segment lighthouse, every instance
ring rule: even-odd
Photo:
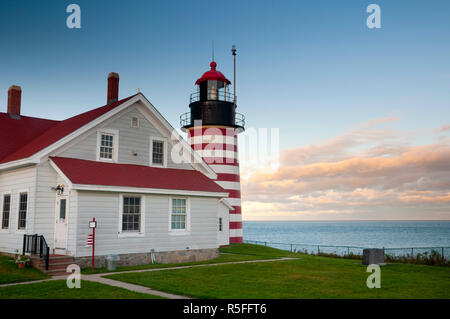
[[[237,104],[236,95],[230,89],[231,83],[217,68],[217,63],[213,60],[210,64],[210,69],[206,72],[195,82],[197,91],[190,95],[190,112],[185,113],[180,117],[182,129],[188,134],[188,140],[191,146],[214,171],[217,175],[216,183],[226,190],[228,194],[227,202],[232,206],[229,216],[229,243],[243,243],[239,161],[238,156],[238,144],[237,135],[244,131],[245,117],[241,114],[236,112]],[[233,46],[233,54],[235,58],[235,50]]]

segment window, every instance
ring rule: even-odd
[[[174,230],[186,230],[187,228],[187,214],[186,199],[177,199],[173,198],[172,201],[171,222],[171,229]]]
[[[3,197],[3,201],[2,220],[2,229],[8,229],[9,227],[10,210],[11,206],[11,195],[9,194],[5,194]]]
[[[222,218],[219,218],[219,231],[222,231],[223,229],[223,223]]]
[[[136,117],[132,117],[131,123],[131,127],[134,128],[139,128],[139,119]]]
[[[60,209],[59,218],[61,219],[65,219],[66,217],[66,199],[61,199],[60,202]]]
[[[155,165],[164,165],[164,141],[154,140],[152,142],[152,164]]]
[[[113,159],[113,144],[114,136],[109,134],[101,134],[100,156],[101,159]]]
[[[20,193],[19,201],[19,205],[18,224],[18,229],[25,229],[26,227],[27,204],[28,198],[28,193]]]
[[[141,197],[123,197],[123,202],[122,225],[122,231],[127,232],[125,231],[134,232],[141,232]]]
[[[104,161],[117,162],[118,158],[118,150],[119,144],[118,131],[109,129],[103,129],[97,132],[97,161]]]

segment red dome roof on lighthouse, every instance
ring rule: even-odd
[[[196,86],[202,82],[210,80],[216,80],[224,82],[228,84],[232,84],[231,83],[221,72],[216,70],[217,63],[213,60],[210,64],[211,70],[208,71],[203,74],[201,78],[200,78],[195,82]]]

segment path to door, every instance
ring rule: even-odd
[[[191,299],[185,296],[172,294],[160,291],[154,290],[150,288],[138,285],[123,282],[102,277],[108,275],[128,273],[144,272],[148,272],[170,270],[192,268],[210,266],[217,266],[231,264],[235,264],[256,263],[278,261],[299,259],[295,258],[281,257],[283,258],[272,259],[241,261],[221,263],[184,266],[150,269],[146,269],[127,271],[95,274],[85,275],[81,275],[81,279],[84,280],[96,282],[125,289],[136,292],[149,294],[170,299]],[[49,279],[16,283],[4,284],[0,285],[0,288],[9,286],[29,284],[57,280],[66,280],[69,275],[58,276],[55,276]]]

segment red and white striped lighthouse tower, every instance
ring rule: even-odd
[[[188,140],[192,148],[197,151],[217,174],[216,182],[229,193],[227,200],[233,207],[229,215],[230,243],[242,243],[243,239],[239,164],[237,135],[244,130],[245,121],[243,115],[236,112],[236,96],[229,89],[230,81],[220,72],[216,70],[217,63],[212,61],[210,65],[211,69],[203,74],[196,82],[197,92],[190,95],[190,112],[181,115],[181,127],[188,132]]]

